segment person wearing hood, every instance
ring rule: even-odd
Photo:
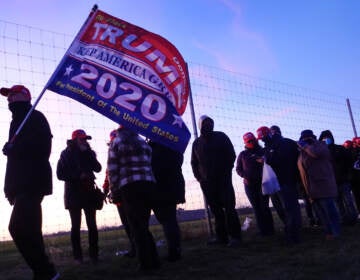
[[[236,157],[233,145],[227,135],[220,131],[214,131],[214,121],[209,117],[205,115],[200,117],[199,126],[201,135],[194,141],[192,146],[191,163],[193,174],[199,183],[206,200],[215,219],[215,227],[216,237],[208,241],[208,245],[217,244],[222,244],[232,248],[241,245],[241,227],[239,218],[236,209],[235,193],[232,182],[232,171]]]
[[[93,264],[98,263],[98,231],[96,221],[96,208],[92,200],[92,193],[95,182],[95,177],[94,172],[100,172],[102,167],[96,157],[96,153],[91,148],[87,140],[93,139],[87,135],[83,129],[73,131],[71,139],[67,141],[67,147],[62,151],[57,164],[57,176],[59,180],[65,181],[65,188],[64,195],[65,209],[69,210],[71,222],[71,241],[74,259],[77,264],[83,263],[83,254],[81,246],[81,238],[80,234],[81,222],[81,213],[83,208],[85,214],[88,231],[89,255]]]
[[[322,226],[324,230],[326,240],[332,240],[339,237],[340,233],[340,219],[335,200],[337,196],[337,187],[334,172],[331,161],[331,155],[325,143],[321,141],[317,141],[316,137],[310,129],[302,130],[298,143],[298,145],[300,152],[297,163],[300,172],[300,176],[306,191],[315,210]]]
[[[358,212],[355,206],[354,199],[351,192],[351,174],[353,166],[352,157],[350,151],[346,150],[342,145],[335,144],[334,138],[332,132],[329,130],[325,130],[320,133],[319,140],[325,142],[330,151],[331,156],[332,160],[332,164],[335,174],[335,176],[338,192],[337,202],[342,222],[345,225],[353,225],[357,222]]]
[[[264,150],[259,144],[254,134],[250,132],[248,132],[243,135],[243,139],[245,146],[245,150],[241,151],[237,159],[236,168],[237,174],[243,178],[245,192],[254,212],[259,232],[262,236],[274,235],[274,226],[272,214],[269,205],[269,195],[262,195],[262,174]]]
[[[12,120],[10,124],[8,141],[3,148],[3,152],[7,159],[4,191],[6,197],[13,208],[9,223],[9,232],[19,251],[29,266],[32,270],[34,275],[33,279],[58,279],[59,275],[56,271],[54,266],[50,261],[46,253],[42,232],[42,210],[41,203],[44,196],[52,194],[52,172],[49,160],[51,152],[52,136],[49,124],[45,116],[39,110],[32,110],[30,91],[24,85],[15,85],[10,88],[0,88],[0,94],[8,98],[8,107],[12,114]],[[31,109],[32,111],[19,133],[14,135]]]
[[[297,166],[298,150],[296,142],[290,139],[284,137],[279,133],[272,134],[270,128],[264,126],[257,128],[257,138],[262,140],[265,144],[265,162],[272,167],[278,179],[280,186],[280,191],[271,196],[272,201],[274,206],[285,226],[285,244],[292,245],[300,242],[300,231],[302,224],[302,220],[300,206],[298,199],[298,195],[297,184],[299,180],[299,174]]]

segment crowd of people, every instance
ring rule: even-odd
[[[284,243],[293,245],[301,242],[302,215],[299,200],[303,200],[310,225],[323,227],[326,240],[332,240],[339,237],[342,225],[353,225],[357,222],[360,205],[360,137],[347,141],[342,145],[337,145],[330,130],[323,130],[318,139],[310,129],[302,130],[298,141],[283,137],[280,129],[277,125],[259,127],[255,134],[247,132],[243,135],[244,149],[237,157],[231,139],[223,132],[214,130],[214,120],[206,115],[200,117],[199,124],[200,136],[192,143],[191,166],[215,221],[215,235],[207,240],[208,246],[217,245],[234,248],[242,245],[241,223],[236,208],[235,190],[231,179],[234,166],[238,175],[243,178],[245,192],[254,212],[259,236],[275,235],[273,214],[270,208],[270,200],[284,227]],[[146,139],[121,124],[115,131],[111,130],[103,192],[116,207],[128,237],[130,246],[126,256],[137,257],[140,271],[159,269],[161,263],[153,236],[149,228],[149,219],[152,210],[163,229],[168,251],[166,259],[171,262],[182,259],[181,232],[177,219],[177,205],[185,202],[185,182],[182,172],[183,154],[151,140]],[[16,85],[10,88],[1,88],[0,93],[7,98],[12,116],[8,141],[2,149],[7,161],[5,180],[5,196],[13,207],[9,225],[9,231],[18,249],[33,272],[33,280],[59,279],[60,275],[46,253],[42,231],[42,213],[41,204],[43,197],[52,193],[52,171],[49,161],[52,138],[50,127],[44,115],[32,107],[30,90],[21,85]],[[83,129],[73,131],[57,163],[56,174],[58,179],[64,181],[65,186],[64,197],[65,207],[69,212],[71,224],[71,243],[74,262],[81,265],[84,260],[80,234],[82,211],[84,211],[88,232],[88,256],[95,266],[99,261],[98,231],[96,221],[96,207],[92,198],[95,185],[95,174],[101,171],[102,167],[88,141],[92,139]],[[265,193],[263,185],[263,169],[266,164],[273,169],[279,188],[271,193]],[[263,148],[258,140],[263,141]]]
[[[360,208],[359,200],[360,180],[360,137],[354,137],[353,140],[348,140],[342,145],[335,144],[334,136],[330,130],[323,130],[317,139],[312,130],[306,129],[301,132],[297,141],[283,137],[279,127],[274,125],[270,127],[262,126],[256,130],[257,137],[249,131],[243,135],[245,150],[240,153],[237,159],[236,168],[237,174],[242,177],[244,182],[245,192],[252,206],[260,235],[266,236],[274,233],[273,224],[273,218],[268,208],[270,199],[280,219],[284,225],[285,243],[291,245],[301,242],[300,230],[303,225],[299,202],[299,200],[303,200],[310,226],[319,226],[323,228],[326,240],[333,240],[339,237],[342,225],[347,226],[353,225],[357,222]],[[281,188],[270,194],[264,194],[263,183],[263,167],[265,163],[271,166]],[[264,147],[260,147],[259,140],[264,143]]]

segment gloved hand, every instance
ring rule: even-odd
[[[2,151],[5,156],[6,154],[6,156],[10,154],[10,153],[13,148],[14,144],[9,142],[6,142],[4,146],[3,147]]]
[[[306,141],[302,140],[298,141],[297,143],[300,148],[304,148],[308,143]]]

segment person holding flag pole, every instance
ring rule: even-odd
[[[2,151],[7,158],[4,192],[6,197],[13,208],[9,224],[9,231],[12,238],[19,251],[33,272],[33,279],[38,280],[54,280],[59,278],[59,274],[49,259],[45,251],[45,246],[42,233],[42,211],[41,204],[44,196],[52,194],[52,172],[49,160],[51,150],[52,136],[49,124],[46,118],[41,112],[34,110],[30,103],[31,97],[30,91],[24,85],[15,85],[9,88],[0,88],[1,95],[6,96],[9,103],[9,109],[12,114],[12,119],[9,131],[9,141],[4,146]],[[26,114],[28,115],[26,125],[23,120]]]

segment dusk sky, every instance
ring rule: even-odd
[[[356,82],[360,72],[360,32],[359,1],[323,0],[316,1],[254,0],[156,0],[152,1],[138,0],[105,1],[34,0],[30,1],[20,0],[2,1],[0,12],[0,19],[6,21],[71,35],[75,35],[86,18],[93,5],[97,4],[101,10],[165,37],[177,47],[186,61],[198,63],[290,84],[348,96],[356,96],[360,91],[360,83]]]
[[[360,1],[352,0],[285,1],[253,0],[116,0],[108,0],[93,2],[86,0],[77,1],[61,0],[2,1],[0,11],[0,87],[8,86],[15,81],[30,84],[34,98],[46,82],[32,78],[38,74],[43,75],[53,69],[50,62],[44,72],[34,61],[32,66],[22,59],[38,55],[27,50],[32,47],[36,50],[39,44],[25,38],[29,34],[21,34],[18,30],[41,35],[40,29],[60,38],[66,36],[58,50],[62,52],[49,57],[59,59],[86,19],[95,3],[102,11],[164,37],[178,48],[186,62],[194,66],[193,73],[198,73],[192,81],[194,95],[205,97],[198,103],[197,117],[204,113],[216,118],[215,129],[228,129],[238,154],[243,148],[241,135],[247,131],[254,131],[261,125],[279,124],[285,133],[296,140],[302,128],[313,128],[317,134],[321,129],[334,128],[340,142],[353,135],[345,105],[345,97],[354,102],[353,112],[359,117],[360,85],[358,78],[360,71]],[[105,166],[107,151],[108,131],[115,128],[115,124],[70,99],[63,99],[50,93],[47,100],[39,103],[40,110],[47,110],[47,118],[56,124],[52,129],[54,136],[52,158],[52,165],[54,170],[58,156],[73,128],[85,126],[93,136],[92,143]],[[54,195],[44,201],[44,224],[49,225],[48,219],[57,223],[55,230],[64,230],[59,225],[64,218],[62,182],[54,178]],[[7,101],[3,98],[0,109],[6,111],[0,120],[0,144],[6,142],[10,114],[7,109]],[[7,232],[6,228],[11,208],[0,194],[0,211],[5,222],[0,223],[0,241]],[[190,170],[189,158],[185,159],[183,170],[187,169],[187,183],[199,192],[199,187]],[[235,76],[227,80],[234,73],[249,77],[250,87],[237,82]],[[110,215],[110,211],[116,212],[112,204],[100,212],[102,216]],[[5,169],[5,157],[0,158],[0,183]],[[42,49],[51,53],[46,37],[38,39],[46,46]],[[238,190],[243,190],[238,175],[234,186]],[[185,207],[196,208],[200,204],[192,205],[188,200]],[[192,129],[189,113],[183,115],[188,118],[188,128]],[[102,184],[103,174],[99,174],[97,183]],[[209,71],[214,69],[215,79]],[[13,30],[19,34],[8,35]],[[24,44],[16,44],[23,39]],[[331,101],[329,96],[337,96]],[[12,54],[12,42],[15,46]],[[208,67],[202,70],[201,65]]]

